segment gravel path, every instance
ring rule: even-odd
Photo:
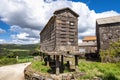
[[[0,80],[24,80],[24,68],[28,66],[30,63],[23,63],[21,64],[10,65],[6,66],[0,67]]]

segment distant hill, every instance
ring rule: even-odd
[[[5,49],[3,48],[10,49],[19,49],[30,50],[34,50],[37,46],[38,45],[40,44],[28,44],[22,45],[24,44],[20,45],[22,44],[0,44],[0,49]]]
[[[30,53],[32,52],[36,49],[39,44],[24,44],[26,45],[20,44],[0,44],[0,56],[3,56],[9,54],[10,52],[14,52],[18,53],[22,55],[28,54],[32,54]]]

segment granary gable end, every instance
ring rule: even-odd
[[[78,17],[80,16],[69,8],[62,8],[64,9],[56,10],[54,13],[54,14],[43,29],[40,34],[41,45],[41,49],[44,51],[60,51],[58,50],[68,51],[68,44],[72,45],[71,46],[71,50],[73,51],[78,48],[75,47],[78,47]]]
[[[64,15],[65,16],[67,12],[69,14],[67,16],[73,17],[77,17],[75,18],[79,17],[79,15],[69,8],[68,7],[66,8],[60,9],[55,11],[54,14],[55,15]]]

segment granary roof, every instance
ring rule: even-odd
[[[79,15],[71,9],[67,7],[65,8],[59,9],[54,12],[54,14],[56,14],[62,11],[67,10],[71,12],[77,17],[79,17]]]
[[[120,22],[120,14],[119,16],[115,16],[103,18],[100,18],[96,20],[97,22],[97,24],[107,24],[116,23]]]
[[[89,41],[96,40],[96,36],[85,36],[83,39],[83,41]]]
[[[47,23],[40,33],[41,34],[45,29],[47,25],[49,25],[52,20],[55,19],[55,16],[52,16]]]

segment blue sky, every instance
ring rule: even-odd
[[[119,12],[120,12],[120,7],[119,9],[120,5],[120,0],[72,0],[78,2],[80,1],[83,2],[87,4],[91,10],[95,10],[95,12],[100,13],[101,12],[113,10]]]
[[[53,12],[57,9],[59,9],[65,7],[69,7],[73,10],[80,15],[79,20],[79,24],[78,29],[79,27],[79,33],[78,38],[79,36],[79,42],[84,36],[88,36],[95,35],[95,20],[98,18],[111,16],[115,16],[120,14],[120,4],[119,6],[120,0],[4,0],[0,2],[0,44],[4,43],[8,43],[25,44],[38,43],[40,38],[39,37],[39,33],[45,25],[49,19],[53,14]]]

